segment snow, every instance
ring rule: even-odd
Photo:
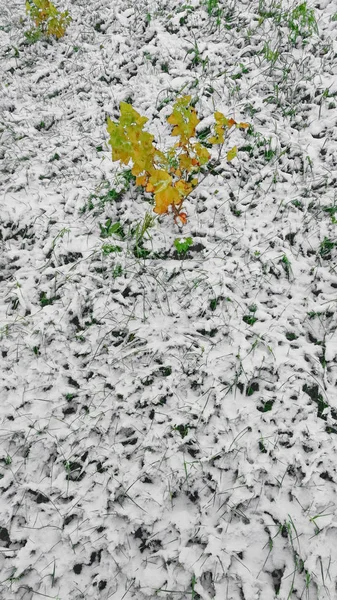
[[[66,0],[57,6],[73,16],[64,38],[27,43],[24,33],[30,26],[23,1],[2,8],[0,22],[1,47],[0,152],[0,399],[0,597],[9,600],[36,600],[41,597],[65,600],[197,599],[262,600],[332,600],[337,594],[336,525],[337,340],[336,133],[336,4],[328,0],[313,7],[319,31],[292,46],[285,21],[279,27],[273,17],[260,18],[258,5],[239,0],[232,8],[220,0],[221,26],[207,12],[207,2],[123,2]],[[147,126],[162,149],[174,144],[166,119],[177,96],[192,94],[200,120],[198,133],[212,124],[214,110],[252,125],[252,131],[233,131],[227,146],[238,145],[238,157],[230,164],[223,160],[184,203],[189,222],[182,228],[174,224],[171,214],[157,218],[142,240],[148,256],[137,256],[135,228],[152,209],[150,196],[126,182],[117,163],[112,163],[105,118],[119,119],[119,103],[126,100],[149,119]],[[101,236],[108,219],[120,223],[125,235]],[[178,254],[173,243],[191,237],[194,243],[183,256]],[[280,54],[274,65],[263,55],[266,43]],[[121,248],[106,255],[102,251],[103,243]],[[122,193],[119,199],[108,198],[111,188]],[[285,1],[281,11],[293,10],[294,5]],[[333,248],[321,247],[327,237]]]

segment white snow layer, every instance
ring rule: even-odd
[[[0,331],[1,370],[0,517],[0,595],[4,600],[181,599],[252,600],[337,599],[337,509],[336,505],[337,365],[337,233],[336,2],[302,4],[306,15],[315,14],[317,31],[303,18],[294,42],[293,4],[261,2],[141,2],[67,0],[56,5],[73,16],[64,38],[28,42],[24,34],[31,26],[22,1],[0,7],[1,64]],[[157,219],[142,243],[147,255],[137,253],[135,227],[153,207],[140,188],[128,185],[111,157],[105,118],[119,119],[119,101],[127,101],[149,118],[147,126],[162,149],[173,142],[166,119],[177,96],[191,93],[201,120],[198,131],[210,125],[215,110],[251,124],[250,131],[235,131],[228,144],[238,144],[238,157],[217,167],[185,202],[189,221],[181,231],[168,214]],[[125,235],[102,237],[108,219],[120,223]],[[178,256],[173,240],[194,240],[185,256]],[[102,244],[120,247],[104,255]],[[112,189],[122,193],[116,200],[107,195]]]

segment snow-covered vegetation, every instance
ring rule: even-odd
[[[334,600],[337,596],[337,330],[337,8],[334,0],[314,3],[278,0],[157,0],[59,0],[55,7],[68,19],[60,37],[43,26],[38,29],[23,1],[3,2],[0,11],[0,281],[0,597],[6,600],[148,600]],[[209,145],[212,161],[184,203],[187,222],[154,212],[154,196],[136,183],[131,166],[112,160],[107,123],[119,120],[122,101],[149,119],[145,126],[163,151],[175,142],[167,119],[177,99],[189,95],[200,119],[194,140],[205,144],[217,111],[250,127],[232,130],[229,148],[237,146],[237,155],[229,162]]]

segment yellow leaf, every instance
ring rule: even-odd
[[[214,117],[217,123],[221,124],[223,126],[227,126],[228,120],[223,114],[222,112],[217,111],[214,113]]]
[[[144,171],[144,169],[143,167],[136,164],[134,164],[131,170],[132,174],[133,175],[137,177]]]
[[[190,103],[192,96],[190,95],[186,95],[176,100],[175,106],[179,107],[182,106],[188,106],[189,102]]]
[[[153,156],[155,160],[156,158],[156,164],[157,162],[158,166],[164,167],[168,167],[169,165],[169,161],[165,154],[161,151],[155,148],[154,147],[154,151]]]
[[[227,160],[230,161],[234,159],[237,155],[237,146],[234,146],[232,149],[227,152]]]
[[[240,128],[246,129],[250,127],[249,123],[243,122],[241,122],[236,125],[239,129]]]
[[[191,96],[184,96],[176,101],[173,107],[173,112],[167,119],[169,124],[173,125],[173,129],[171,133],[172,136],[179,136],[180,140],[178,144],[181,147],[185,147],[190,138],[195,136],[195,128],[200,121],[197,116],[196,110],[191,106],[189,106],[191,100]]]
[[[170,205],[175,204],[181,204],[181,199],[178,190],[171,186],[169,186],[162,191],[156,193],[154,197],[155,199],[155,204],[154,211],[158,214],[163,214],[167,213]]]
[[[137,126],[141,127],[149,120],[145,117],[142,117],[131,105],[125,102],[120,102],[120,109],[121,115],[119,121],[121,125],[126,126],[134,124],[139,125]]]
[[[178,191],[180,195],[181,196],[185,197],[189,194],[190,194],[193,188],[193,187],[191,184],[191,183],[181,180],[180,180],[175,183],[175,187]]]
[[[194,152],[195,152],[198,157],[200,165],[204,165],[208,162],[210,158],[210,154],[206,148],[199,142],[197,142],[193,147]]]
[[[214,136],[210,137],[207,141],[208,143],[213,144],[219,144],[223,142],[223,139],[221,142],[221,138],[220,140],[219,136]]]
[[[136,185],[139,186],[143,186],[145,187],[147,185],[148,177],[145,175],[141,176],[137,176],[136,179]]]
[[[151,175],[149,179],[149,183],[153,185],[156,193],[162,192],[170,186],[172,181],[172,177],[165,170],[157,169]]]
[[[146,192],[154,192],[155,188],[154,187],[151,183],[148,183],[146,187]]]
[[[193,166],[191,157],[186,153],[182,153],[179,157],[179,165],[181,170],[190,171],[192,170]]]

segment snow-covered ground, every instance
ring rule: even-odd
[[[23,1],[0,2],[1,89],[0,303],[0,597],[4,600],[180,599],[225,600],[332,600],[337,598],[337,260],[337,1],[305,5],[297,13],[295,3],[261,1],[175,1],[69,0],[56,5],[73,16],[64,38],[28,43],[24,33],[31,27]],[[149,119],[147,126],[163,149],[172,141],[166,120],[177,97],[191,93],[200,118],[199,133],[211,122],[215,110],[251,124],[249,131],[236,131],[231,139],[239,148],[238,157],[210,174],[187,200],[188,223],[181,229],[166,215],[156,218],[141,240],[139,225],[152,210],[150,199],[111,158],[105,119],[119,119],[119,101],[127,101]],[[185,255],[177,252],[173,241],[191,237],[194,243]]]

